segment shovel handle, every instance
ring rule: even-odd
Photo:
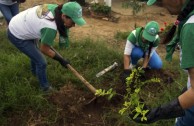
[[[87,85],[87,87],[91,92],[95,94],[96,93],[96,89],[85,79],[84,78],[84,77],[79,74],[70,64],[67,64],[68,69],[70,69],[76,77],[77,77],[83,82],[86,87]],[[52,50],[56,53],[61,57],[63,57],[52,47],[50,47],[51,49]]]
[[[84,84],[86,86],[87,86],[90,91],[95,94],[96,93],[96,89],[85,79],[84,78],[84,77],[79,74],[69,63],[67,66],[72,72],[73,72],[75,76],[79,78]]]

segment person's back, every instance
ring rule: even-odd
[[[17,38],[26,40],[27,39],[40,39],[41,37],[41,33],[40,33],[43,28],[49,28],[54,30],[57,31],[57,27],[55,21],[49,20],[50,19],[54,19],[54,16],[51,11],[47,11],[49,12],[43,17],[38,17],[37,14],[37,10],[43,6],[39,5],[28,9],[24,11],[19,13],[19,14],[12,18],[9,25],[9,29],[13,35],[17,36]]]

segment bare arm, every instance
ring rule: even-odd
[[[51,50],[50,46],[45,44],[41,44],[40,47],[40,51],[47,56],[51,58],[53,58],[55,56],[55,52],[52,50]]]
[[[191,88],[190,88],[184,93],[178,97],[179,100],[182,108],[185,109],[189,108],[193,106],[194,106],[194,68],[189,68],[188,72],[189,74],[191,86]]]
[[[124,55],[124,69],[129,69],[130,62],[131,58],[130,60],[130,55]]]
[[[127,40],[124,52],[124,69],[129,69],[131,60],[131,54],[132,50],[134,47],[134,45],[128,40]]]
[[[69,63],[70,62],[66,60],[61,56],[60,55],[60,54],[54,52],[54,49],[53,51],[49,45],[41,44],[40,49],[42,53],[53,59],[57,61],[63,66],[67,68],[67,66]]]
[[[148,56],[149,55],[146,55],[143,61],[143,63],[142,67],[145,68],[147,67],[150,59]]]
[[[146,55],[145,58],[144,58],[142,67],[145,68],[147,67],[151,57],[152,56],[154,51],[155,51],[157,47],[152,47],[150,54],[150,57],[147,56],[149,55],[147,51]]]

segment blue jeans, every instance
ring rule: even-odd
[[[2,13],[7,23],[8,25],[9,23],[12,18],[13,17],[17,14],[19,13],[19,5],[20,4],[16,3],[12,5],[8,5],[0,4],[0,10]]]
[[[176,122],[175,126],[193,126],[194,124],[194,106],[189,109],[186,109],[185,112],[185,116],[177,118],[176,121]],[[190,78],[188,76],[187,84],[187,88],[190,88],[191,84],[190,82]]]
[[[192,108],[185,110],[185,116],[177,118],[177,120],[175,126],[193,126],[194,124],[194,107],[190,107]]]
[[[38,77],[40,84],[41,89],[43,90],[47,90],[49,88],[49,84],[47,79],[46,70],[47,63],[45,58],[38,48],[36,43],[35,40],[22,40],[15,37],[8,29],[8,37],[12,44],[16,46],[19,50],[29,57],[31,61],[31,69],[32,73]]]
[[[149,61],[148,66],[152,69],[158,69],[162,68],[162,61],[158,54],[157,55],[156,51],[154,51]],[[131,61],[133,65],[136,65],[139,59],[140,60],[142,57],[143,59],[145,54],[144,52],[141,48],[136,46],[136,47],[133,48],[131,55]]]

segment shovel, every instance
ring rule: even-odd
[[[96,93],[96,89],[85,79],[83,79],[85,78],[78,73],[70,64],[69,64],[66,66],[72,71],[75,76],[79,78],[90,91],[95,94]]]
[[[94,87],[82,76],[69,64],[67,64],[67,68],[71,70],[75,76],[79,78],[88,89],[94,94],[96,93],[96,88]],[[87,104],[89,104],[93,101],[96,100],[97,97],[96,96],[90,100]],[[63,57],[52,47],[50,47],[51,49],[61,57]]]
[[[94,87],[82,76],[69,64],[66,66],[72,71],[75,76],[79,78],[88,89],[94,94],[96,93],[96,88]],[[94,98],[93,98],[88,102],[85,104],[87,105],[94,101],[96,101],[97,97],[96,95]]]

